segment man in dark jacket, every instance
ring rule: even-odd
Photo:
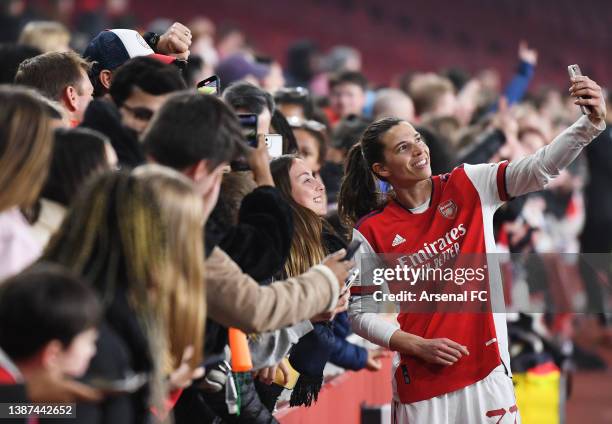
[[[586,209],[585,225],[580,238],[581,250],[582,256],[580,266],[587,293],[589,312],[597,313],[603,326],[609,324],[605,308],[603,283],[600,279],[602,275],[610,281],[609,261],[608,256],[603,254],[612,252],[612,171],[609,164],[612,157],[612,113],[608,109],[606,129],[585,149],[588,164],[589,180],[584,190]],[[612,107],[610,103],[612,95],[610,95],[607,104],[608,108]]]

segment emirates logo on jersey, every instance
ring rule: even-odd
[[[456,216],[458,209],[457,205],[452,201],[454,200],[449,200],[439,205],[438,209],[442,216],[448,219],[454,219]]]

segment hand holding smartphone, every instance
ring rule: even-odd
[[[345,281],[345,287],[342,291],[341,296],[345,293],[350,290],[350,289],[355,283],[360,272],[358,268],[354,268],[349,275],[349,276]]]
[[[572,78],[577,76],[581,76],[583,75],[580,68],[577,64],[573,64],[568,66],[568,73],[571,79]],[[589,115],[590,113],[589,108],[583,105],[579,105],[581,110],[584,115]],[[584,99],[586,97],[579,97],[580,99]]]
[[[237,114],[238,117],[245,143],[250,147],[256,149],[258,142],[257,135],[258,115],[251,113],[245,114]],[[244,157],[239,157],[231,163],[231,169],[234,171],[245,171],[250,169],[248,162],[248,158]]]
[[[257,142],[258,144],[257,135],[258,118],[257,114],[250,113],[246,114],[238,114],[238,116],[245,140],[248,145],[253,148],[257,148]]]
[[[352,260],[355,254],[359,248],[362,242],[358,240],[353,240],[349,245],[346,250],[346,254],[342,260],[345,261]],[[355,282],[359,274],[359,268],[353,268],[346,279],[344,288],[342,290],[341,295],[345,294]]]

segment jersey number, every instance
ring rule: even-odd
[[[499,424],[503,418],[506,414],[508,412],[514,415],[514,424],[517,424],[516,417],[516,415],[518,411],[518,407],[516,405],[512,405],[508,410],[502,408],[495,410],[493,410],[486,412],[486,416],[490,418],[491,417],[499,417],[498,422],[497,420],[495,424]]]

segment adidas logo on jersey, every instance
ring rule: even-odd
[[[403,237],[398,234],[397,233],[392,243],[392,247],[398,246],[399,245],[407,241],[403,238]]]

